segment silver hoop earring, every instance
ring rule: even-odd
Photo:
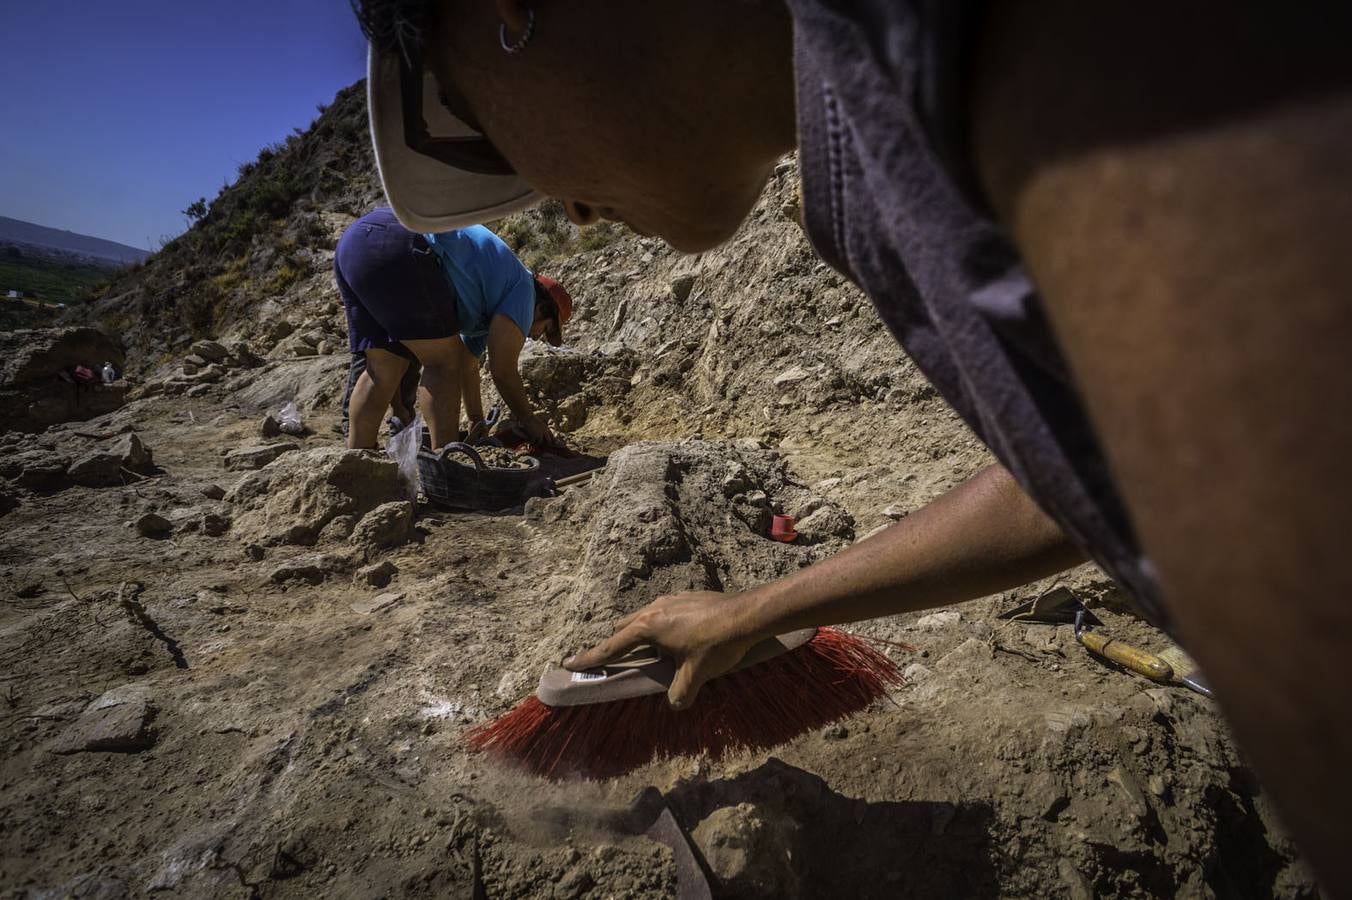
[[[501,48],[508,54],[513,55],[520,53],[527,45],[532,38],[535,21],[535,14],[533,8],[527,7],[527,22],[524,30],[519,38],[515,42],[509,43],[507,37],[507,24],[501,22],[499,36]]]

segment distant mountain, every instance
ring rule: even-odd
[[[69,254],[111,265],[122,265],[140,262],[150,255],[149,251],[115,242],[0,216],[0,244],[19,244]]]

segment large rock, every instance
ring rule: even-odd
[[[118,455],[104,450],[96,450],[76,460],[67,471],[68,478],[76,484],[88,487],[99,487],[119,485],[123,483],[122,460]]]
[[[57,491],[69,486],[71,482],[67,473],[70,462],[69,458],[41,448],[35,448],[15,455],[5,470],[10,472],[16,486],[35,491]]]
[[[200,340],[192,345],[192,353],[203,358],[209,362],[216,363],[221,363],[227,360],[230,354],[226,347],[214,340]]]
[[[241,371],[228,380],[225,385],[233,400],[245,409],[274,412],[290,401],[294,401],[303,414],[322,408],[333,408],[339,399],[345,386],[349,360],[348,354],[320,357],[314,356],[300,360],[270,361],[260,368]]]
[[[150,726],[156,711],[150,697],[148,686],[141,684],[128,684],[107,692],[91,703],[80,717],[60,735],[51,747],[52,753],[67,754],[85,751],[133,752],[147,749],[155,744],[155,735]]]
[[[127,387],[124,382],[106,386],[101,383],[77,385],[60,377],[76,366],[84,366],[96,372],[104,361],[111,361],[120,372],[123,368],[124,356],[119,348],[108,336],[93,328],[66,328],[62,329],[26,329],[0,333],[0,429],[37,432],[59,422],[94,418],[119,408],[125,401]]]
[[[333,447],[289,453],[262,469],[244,476],[226,496],[238,509],[232,532],[243,542],[263,546],[281,544],[313,544],[323,529],[335,518],[342,516],[362,517],[380,505],[405,500],[405,487],[395,461],[374,453]]]
[[[169,535],[173,530],[173,524],[170,520],[155,512],[146,512],[131,523],[134,529],[143,536],[153,538],[160,538]]]
[[[147,447],[134,432],[129,432],[117,437],[107,450],[120,458],[122,467],[134,472],[142,474],[153,474],[155,470],[152,451]]]

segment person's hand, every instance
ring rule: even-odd
[[[480,420],[471,422],[464,439],[466,443],[472,444],[488,436],[490,427],[486,421]]]
[[[642,644],[654,645],[677,662],[677,670],[668,691],[668,701],[674,709],[683,709],[691,706],[704,682],[726,672],[739,663],[756,638],[734,635],[730,606],[740,602],[743,595],[696,591],[663,596],[637,612],[620,620],[613,635],[596,646],[565,659],[562,665],[569,670],[578,671],[603,665]]]
[[[532,445],[545,447],[556,446],[562,443],[551,432],[545,420],[541,417],[536,416],[521,421],[521,429]]]

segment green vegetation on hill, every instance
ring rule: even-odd
[[[103,290],[114,275],[114,270],[73,259],[46,255],[12,246],[0,247],[0,297],[12,290],[25,291],[39,301],[50,304],[71,304],[88,300]]]
[[[140,266],[117,273],[96,301],[71,312],[68,318],[95,324],[120,336],[134,365],[149,365],[183,352],[197,338],[222,336],[255,319],[259,305],[306,289],[306,283],[328,268],[328,259],[346,222],[385,204],[368,136],[364,81],[341,90],[307,129],[297,128],[286,140],[262,149],[256,160],[240,165],[235,182],[224,185],[215,198],[186,199],[183,212],[191,224],[185,233],[166,243]],[[602,247],[628,232],[621,224],[603,223],[580,230],[570,222],[558,201],[549,202],[490,224],[532,269],[548,273],[568,256]]]
[[[129,348],[150,358],[183,346],[198,338],[213,336],[249,315],[259,302],[278,296],[312,270],[312,252],[332,249],[334,236],[326,215],[358,216],[376,204],[381,195],[367,135],[364,82],[341,91],[308,128],[298,128],[284,140],[261,150],[257,159],[239,166],[237,180],[222,187],[216,198],[185,202],[190,229],[167,243],[139,269],[116,278],[86,317],[122,334]]]

